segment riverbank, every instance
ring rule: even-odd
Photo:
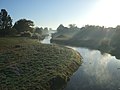
[[[0,38],[0,82],[0,90],[7,90],[5,89],[12,90],[37,90],[35,89],[42,90],[59,90],[63,88],[66,84],[69,79],[70,76],[77,70],[81,63],[81,56],[75,51],[69,48],[63,47],[64,46],[53,45],[41,44],[36,40],[34,40],[26,38]]]
[[[52,37],[51,42],[53,43],[57,43],[67,45],[78,47],[85,47],[91,49],[99,50],[103,53],[107,53],[112,54],[110,55],[117,57],[115,58],[120,59],[120,41],[119,43],[120,39],[120,29],[119,25],[113,28],[114,27],[109,27],[107,28],[103,26],[102,27],[100,26],[90,25],[86,25],[80,28],[76,27],[78,26],[70,27],[65,27],[62,25],[61,25],[57,28],[57,32],[53,34],[52,33]]]
[[[53,38],[50,40],[52,44],[53,43],[64,45],[67,45],[75,47],[83,47],[91,49],[100,50],[102,54],[103,53],[108,53],[114,56],[118,59],[120,59],[120,55],[119,57],[120,53],[119,51],[120,49],[119,47],[114,48],[116,47],[111,47],[108,45],[98,45],[100,44],[95,41],[87,40],[89,41],[85,40],[87,41],[83,40],[77,40],[71,39],[65,40],[61,38],[62,39],[57,38]]]

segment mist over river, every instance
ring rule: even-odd
[[[83,59],[82,67],[81,65],[79,68],[73,75],[70,79],[70,80],[67,85],[67,87],[63,90],[120,90],[120,60],[117,60],[113,55],[112,57],[109,53],[108,55],[107,53],[102,55],[100,51],[96,50],[92,50],[84,48],[79,47],[75,48],[77,47],[72,48],[78,51],[82,55]]]
[[[111,56],[111,55],[106,53],[102,54],[101,53],[99,50],[91,50],[86,48],[78,47],[69,47],[77,51],[81,54],[83,58],[83,62],[82,64],[76,72],[71,76],[70,80],[67,84],[67,85],[64,90],[120,90],[120,60],[116,59],[115,56]],[[54,32],[50,32],[49,36],[45,38],[42,42],[43,43],[50,44],[51,34],[51,33],[55,33]]]

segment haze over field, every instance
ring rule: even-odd
[[[80,27],[87,24],[94,25],[96,25],[114,27],[120,24],[120,11],[119,13],[120,4],[119,6],[120,1],[118,0],[35,0],[37,1],[31,0],[9,0],[11,1],[5,0],[0,0],[0,8],[3,8],[10,12],[10,15],[15,18],[13,18],[13,23],[21,18],[26,18],[34,21],[36,26],[40,26],[44,27],[46,26],[55,29],[60,25],[58,24],[64,24],[62,25],[68,26],[68,24],[73,23]]]

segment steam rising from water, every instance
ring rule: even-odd
[[[116,90],[120,89],[120,60],[118,60],[113,56],[112,56],[109,54],[103,54],[103,55],[99,52],[101,51],[96,50],[92,50],[78,47],[72,47],[66,46],[68,47],[78,51],[82,56],[83,58],[83,63],[81,67],[80,65],[80,67],[73,75],[70,80],[70,82],[68,82],[67,87],[63,90]],[[46,38],[42,43],[48,43],[49,45],[51,36],[47,37]]]
[[[120,67],[120,61],[115,58],[116,57],[109,55],[111,54],[105,54],[101,55],[101,53],[99,51],[95,50],[91,50],[83,48],[80,48],[72,47],[73,49],[78,51],[83,57],[83,63],[78,70],[71,78],[70,82],[68,84],[66,89],[64,90],[80,90],[78,89],[85,90],[95,90],[99,88],[99,90],[117,90],[120,86],[120,82],[119,84],[120,78],[119,79],[120,71],[116,68]],[[94,88],[96,89],[93,89]]]

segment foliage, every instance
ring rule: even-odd
[[[42,35],[42,32],[43,28],[41,27],[42,28],[36,27],[34,31],[34,33],[38,33],[38,34]]]
[[[87,47],[90,48],[95,49],[99,49],[100,51],[109,53],[116,56],[116,57],[120,58],[118,50],[119,52],[120,50],[120,28],[119,24],[118,26],[114,28],[110,27],[106,28],[103,26],[87,25],[85,25],[85,26],[81,28],[78,28],[73,24],[68,25],[71,27],[67,28],[66,28],[62,25],[59,26],[56,33],[52,35],[52,39],[51,41],[53,42],[70,45],[77,46]],[[66,36],[67,36],[68,39],[66,39]],[[72,34],[70,33],[71,31],[72,33]],[[61,35],[62,37],[60,37]],[[63,37],[64,35],[65,37]],[[76,34],[73,34],[74,33]],[[72,37],[69,37],[70,36]]]
[[[21,37],[31,37],[31,33],[29,32],[23,32],[25,33],[21,33]]]
[[[46,26],[44,29],[41,27],[42,28],[36,27],[33,32],[32,39],[34,39],[43,40],[47,35],[48,37],[48,28]]]
[[[15,23],[13,27],[14,28],[16,29],[18,33],[30,31],[30,32],[34,32],[33,31],[34,22],[30,20],[22,19],[21,19],[16,22]]]
[[[64,32],[65,28],[66,30],[67,28],[66,29],[61,23],[57,29],[58,34],[60,32]]]
[[[57,29],[57,32],[53,34],[52,35],[53,38],[56,38],[60,36],[63,36],[71,38],[79,31],[79,28],[74,24],[70,24],[69,27],[65,27],[61,24],[60,24]]]
[[[46,26],[42,31],[42,35],[47,35],[48,33],[48,28]]]
[[[8,12],[4,9],[1,9],[0,16],[0,36],[2,36],[9,35],[11,31],[12,25],[12,20],[10,16],[9,14],[8,16]]]
[[[69,24],[69,28],[72,28],[73,29],[77,27],[75,24]]]

